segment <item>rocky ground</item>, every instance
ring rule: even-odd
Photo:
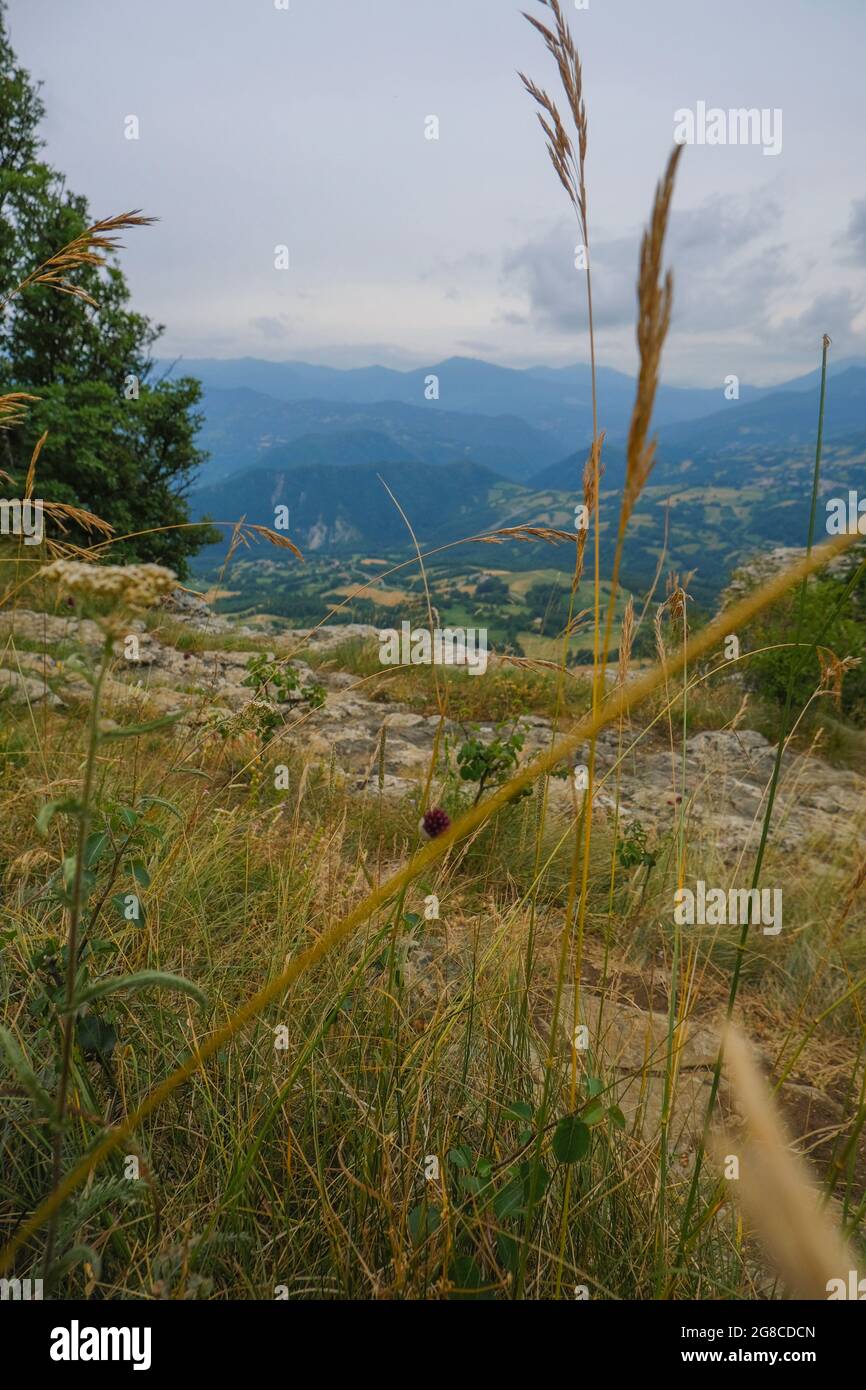
[[[295,724],[306,751],[335,763],[351,791],[379,793],[379,757],[384,727],[384,794],[396,798],[413,791],[426,771],[438,716],[418,714],[388,699],[370,698],[368,683],[345,671],[316,672],[299,656],[292,660],[303,687],[317,680],[327,689],[324,708],[300,714],[295,701],[286,708],[287,733]],[[115,641],[117,660],[104,688],[105,709],[110,716],[131,700],[149,717],[181,712],[183,725],[200,725],[226,711],[239,712],[249,704],[253,692],[245,684],[250,651],[185,652],[149,634],[139,619],[128,626],[138,639],[138,660],[124,660],[122,640]],[[685,769],[691,835],[712,840],[724,860],[737,859],[759,826],[776,748],[755,730],[741,729],[697,733],[688,741]],[[0,700],[16,705],[70,707],[89,701],[91,688],[77,658],[77,647],[95,659],[102,645],[102,633],[95,622],[22,610],[0,613]],[[774,821],[774,845],[796,851],[828,842],[845,845],[860,838],[866,780],[855,772],[832,767],[814,755],[787,755]],[[598,739],[596,810],[614,813],[618,802],[620,820],[638,820],[647,828],[669,823],[683,766],[678,752],[675,766],[663,738],[642,740],[637,753],[620,754],[632,739],[609,727]],[[290,651],[328,652],[352,637],[375,639],[375,629],[362,625],[318,628],[314,633],[283,628],[271,654],[282,657]],[[263,638],[261,628],[231,625],[202,606],[179,618],[218,638],[230,630],[235,636]],[[550,721],[530,714],[519,721],[527,759],[550,744]],[[550,796],[554,810],[572,804],[568,785],[553,783]],[[446,721],[445,732],[458,738],[461,729]],[[482,726],[482,734],[493,734],[493,726]]]
[[[393,701],[370,698],[370,685],[346,670],[315,671],[299,656],[293,660],[303,687],[315,680],[325,686],[325,706],[313,712],[290,700],[285,707],[286,731],[311,759],[327,761],[343,778],[350,793],[400,798],[414,791],[427,770],[438,717],[416,713]],[[126,660],[123,640],[115,641],[116,660],[104,686],[105,716],[123,723],[131,707],[138,718],[180,713],[179,727],[191,732],[248,706],[253,692],[244,683],[250,651],[185,651],[155,637],[139,620],[128,627],[138,640],[138,660]],[[605,1065],[622,1076],[621,1106],[636,1129],[658,1126],[664,1087],[668,984],[663,975],[649,981],[612,955],[603,970],[589,952],[581,1007],[592,1036],[598,1035]],[[741,729],[698,733],[689,740],[684,764],[690,839],[711,845],[717,862],[733,867],[757,841],[775,750],[758,732]],[[92,692],[80,658],[96,659],[104,641],[100,627],[93,621],[20,610],[0,614],[0,722],[4,705],[67,711],[88,704]],[[786,756],[774,823],[774,849],[813,855],[830,877],[835,862],[849,863],[863,835],[864,779],[852,771],[841,771],[806,753]],[[619,731],[608,728],[598,740],[595,815],[639,822],[650,832],[671,827],[683,765],[659,737],[642,739],[637,751],[622,757]],[[716,1056],[719,1016],[717,999],[695,1013],[679,1034],[677,1101],[671,1133],[673,1147],[687,1153],[700,1124]],[[829,1146],[842,1117],[834,1098],[795,1076],[785,1088],[785,1105],[807,1147]],[[375,638],[374,629],[356,625],[320,628],[312,635],[283,628],[273,634],[275,655],[298,650],[328,653],[350,637]],[[214,616],[201,602],[178,595],[170,620],[214,637],[270,637],[260,626],[244,627]],[[447,961],[435,959],[428,944],[406,964],[423,988],[451,988]],[[527,759],[549,744],[552,729],[548,720],[530,715],[520,720]],[[574,814],[574,794],[568,779],[551,783],[550,816],[559,822]],[[379,763],[384,728],[384,779]]]

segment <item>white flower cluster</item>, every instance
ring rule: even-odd
[[[130,609],[147,609],[175,587],[176,581],[175,573],[166,567],[150,563],[121,566],[92,564],[74,560],[58,559],[42,571],[42,577],[59,584],[65,589],[74,593],[110,598]]]
[[[257,731],[261,720],[279,716],[279,707],[267,700],[259,698],[253,698],[240,711],[217,710],[212,712],[204,722],[208,732],[217,734],[222,739],[234,738],[246,733]]]

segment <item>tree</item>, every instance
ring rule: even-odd
[[[104,265],[82,264],[69,278],[99,306],[44,283],[31,284],[5,305],[0,321],[0,386],[4,392],[25,391],[38,397],[21,424],[3,434],[3,468],[18,482],[24,477],[35,443],[47,429],[49,433],[38,462],[36,494],[94,511],[128,539],[112,546],[112,559],[150,559],[170,565],[184,578],[189,554],[218,538],[210,526],[167,530],[153,529],[182,526],[188,519],[185,494],[205,455],[195,445],[202,387],[192,377],[155,382],[151,351],[163,328],[130,308],[129,286],[110,251]],[[6,29],[4,0],[0,2],[0,294],[9,295],[34,269],[85,231],[94,222],[85,199],[68,191],[64,177],[40,159],[38,128],[45,108],[28,72],[18,65]]]
[[[501,577],[493,575],[485,575],[477,582],[475,593],[476,597],[493,604],[509,601],[510,591],[508,585]]]
[[[541,619],[541,634],[548,636],[554,636],[562,632],[568,624],[571,604],[571,590],[558,582],[552,583],[548,581],[533,584],[528,590],[523,600],[531,617]]]
[[[842,711],[858,724],[866,719],[866,667],[860,664],[846,670],[834,667],[834,662],[850,658],[861,664],[866,657],[866,595],[861,585],[848,590],[846,574],[826,574],[809,581],[803,608],[803,647],[794,654],[791,646],[797,630],[800,607],[799,589],[790,592],[756,619],[746,633],[751,654],[743,665],[749,687],[780,704],[784,704],[793,663],[793,708],[802,708],[822,682],[822,672],[828,689],[836,694]],[[836,669],[838,686],[830,679]]]

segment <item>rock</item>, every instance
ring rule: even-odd
[[[581,989],[580,1021],[587,1027],[594,1068],[614,1084],[608,1102],[617,1104],[625,1116],[628,1129],[643,1140],[653,1139],[659,1132],[664,1112],[668,1047],[668,1016],[658,1010],[642,1008],[619,992],[619,972],[611,968],[604,997],[585,985]],[[691,1018],[677,1028],[674,1039],[677,1074],[668,1130],[670,1150],[690,1153],[702,1131],[719,1044],[721,1018]],[[564,992],[561,1019],[562,1048],[570,1052],[574,1010],[573,988]],[[721,1096],[723,1114],[727,1097],[723,1087]]]
[[[398,800],[418,790],[418,783],[386,773],[384,777],[381,793],[385,798]],[[355,791],[370,796],[378,796],[380,792],[378,773],[374,771],[367,776],[356,780],[353,785]]]
[[[720,598],[720,612],[751,590],[765,583],[778,573],[805,558],[806,548],[781,546],[755,556],[746,564],[736,569]],[[850,564],[850,558],[843,555],[829,562],[826,567],[827,573],[844,574]]]
[[[175,691],[156,688],[146,692],[145,708],[149,717],[159,717],[177,713],[183,710],[189,702],[189,698]]]
[[[289,651],[304,647],[317,652],[327,651],[353,640],[379,642],[379,629],[367,624],[350,623],[342,625],[324,626],[313,629],[284,629],[281,635]]]
[[[685,763],[685,796],[693,834],[717,846],[725,863],[733,863],[756,849],[761,831],[763,805],[777,749],[755,730],[698,732],[688,740]],[[857,773],[832,768],[815,757],[788,750],[783,759],[770,842],[775,850],[790,851],[810,847],[822,858],[820,846],[835,839],[853,843],[856,838],[854,814],[866,790],[866,780]],[[638,763],[628,756],[619,765],[619,816],[622,827],[637,819],[646,829],[664,833],[670,828],[680,804],[681,750],[676,749],[674,775],[670,750],[645,741]],[[594,796],[594,806],[610,813],[615,809],[614,779],[608,775],[618,761],[617,731],[608,729],[598,738],[596,756],[600,787]],[[587,761],[589,745],[584,745],[581,761]]]
[[[59,616],[22,609],[0,610],[0,634],[8,633],[35,643],[54,645],[64,642],[76,642],[93,651],[101,650],[103,643],[103,634],[98,625],[90,619],[79,620],[74,617]]]
[[[270,619],[273,649],[265,654],[269,659],[290,659],[298,673],[301,692],[316,681],[328,691],[325,707],[296,716],[292,707],[301,708],[298,691],[284,703],[286,737],[326,761],[336,757],[363,792],[371,775],[376,783],[383,726],[385,768],[390,796],[402,785],[413,791],[417,774],[427,766],[440,717],[412,712],[391,698],[384,702],[349,671],[316,671],[301,657],[304,650],[327,654],[347,642],[375,642],[378,630],[367,624],[332,625],[314,629],[284,629]],[[723,864],[733,864],[756,847],[775,748],[758,731],[728,729],[695,733],[688,741],[685,762],[685,800],[693,838],[711,843]],[[179,651],[136,618],[129,626],[139,636],[140,663],[123,661],[123,643],[116,644],[117,660],[103,687],[106,707],[138,703],[160,713],[188,708],[195,722],[199,705],[241,711],[255,695],[244,683],[251,651]],[[788,751],[783,762],[771,840],[771,849],[784,852],[806,848],[828,864],[832,858],[826,846],[854,839],[855,817],[866,783],[858,773],[830,768],[818,758]],[[653,837],[669,833],[680,807],[680,748],[674,758],[662,739],[644,738],[638,759],[621,756],[620,731],[608,726],[596,740],[597,783],[592,812],[609,820],[618,815],[621,829],[638,819]],[[9,698],[44,703],[60,703],[39,677],[49,670],[59,678],[62,701],[85,704],[93,697],[89,683],[50,654],[21,653],[21,674],[2,678]],[[94,656],[102,644],[101,630],[90,620],[19,610],[0,613],[0,632],[13,633],[44,646],[81,642]],[[163,606],[165,612],[199,630],[242,632],[233,622],[215,615],[199,597],[176,591]],[[550,744],[551,721],[538,715],[525,715],[516,724],[525,739],[520,760],[527,761]],[[549,815],[557,822],[574,814],[572,787],[565,781],[549,782]],[[446,719],[442,731],[456,742],[462,738],[461,728]],[[588,744],[573,762],[588,761]],[[486,738],[494,735],[494,724],[483,725]],[[772,561],[780,564],[791,556],[780,552]]]
[[[400,728],[404,729],[411,728],[417,728],[427,723],[425,717],[418,714],[407,712],[398,712],[386,716],[386,724],[388,729]]]
[[[59,671],[61,697],[64,703],[74,705],[88,702],[92,699],[93,691],[91,683],[79,672],[65,670],[61,664]]]
[[[167,612],[177,621],[185,624],[199,631],[218,631],[223,630],[230,625],[225,618],[217,616],[204,599],[197,595],[180,589],[176,589],[163,598],[160,607]]]
[[[14,666],[22,671],[29,672],[37,676],[42,676],[48,672],[55,673],[58,668],[57,663],[53,657],[47,653],[34,653],[27,651],[16,651],[13,659],[10,655],[10,660],[14,660]]]
[[[166,649],[152,636],[140,629],[136,631],[135,624],[129,623],[129,633],[138,636],[138,657],[134,660],[127,659],[125,653],[125,641],[123,636],[113,643],[113,651],[116,658],[131,670],[139,667],[144,668],[158,663]]]
[[[726,760],[732,763],[742,761],[744,755],[751,762],[758,758],[775,758],[776,749],[765,737],[756,731],[745,730],[741,731],[721,730],[717,731],[701,731],[688,740],[688,753],[701,761]]]
[[[654,1010],[645,1010],[632,1003],[607,996],[603,1002],[599,995],[583,988],[581,992],[582,1021],[587,1025],[592,1046],[597,1046],[609,1064],[621,1070],[643,1069],[664,1074],[668,1045],[668,1016]],[[713,1067],[718,1050],[718,1028],[690,1018],[678,1028],[674,1038],[680,1071],[697,1067]],[[570,1021],[574,1009],[567,1014]]]
[[[0,702],[7,701],[13,705],[26,705],[43,704],[53,707],[58,707],[63,703],[42,680],[22,675],[17,671],[0,669]]]

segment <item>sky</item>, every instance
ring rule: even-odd
[[[542,41],[509,0],[8,0],[8,23],[19,60],[43,86],[45,155],[89,201],[95,218],[138,207],[161,220],[128,236],[122,262],[139,309],[166,326],[160,356],[299,359],[337,366],[426,366],[456,354],[512,365],[563,365],[588,359],[584,274],[575,269],[576,224],[517,74],[521,69],[556,95],[556,74]],[[866,82],[866,5],[863,0],[583,0],[562,0],[581,56],[589,124],[587,167],[589,235],[599,361],[633,372],[635,291],[640,235],[674,139],[677,112],[745,107],[781,113],[781,150],[767,155],[760,144],[687,144],[681,159],[667,246],[676,303],[663,372],[668,384],[715,386],[732,374],[758,386],[784,380],[817,366],[824,331],[837,357],[866,354]],[[288,269],[277,269],[276,247],[288,248]],[[426,139],[430,116],[439,119],[438,140]],[[538,0],[522,0],[541,19],[548,13]]]

